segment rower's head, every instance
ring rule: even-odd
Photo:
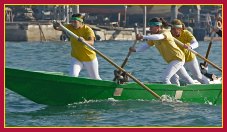
[[[161,31],[163,27],[167,27],[170,25],[162,18],[155,17],[151,19],[150,19],[148,23],[148,25],[150,28],[150,30],[152,34],[156,34],[159,33],[160,29]]]
[[[81,25],[82,27],[84,23],[84,19],[85,15],[80,13],[76,14],[73,14],[71,17],[71,22],[74,28],[76,29],[81,27]]]
[[[185,26],[183,22],[182,21],[178,19],[174,19],[171,23],[172,27],[171,30],[172,35],[175,37],[179,37],[181,35],[181,31],[184,30]]]

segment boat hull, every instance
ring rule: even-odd
[[[118,84],[112,81],[96,80],[85,78],[72,77],[64,75],[60,75],[59,73],[37,72],[28,71],[8,68],[5,68],[5,84],[6,88],[27,98],[28,99],[40,104],[51,105],[65,105],[83,101],[88,100],[104,100],[108,99],[125,100],[136,100],[140,99],[145,100],[157,100],[153,95],[143,88],[136,83]],[[178,86],[170,84],[148,83],[150,84],[144,84],[156,93],[161,96],[166,95],[173,98],[183,102],[192,102],[206,104],[204,103],[215,104],[222,104],[222,84],[214,84],[204,85],[200,84],[196,85]]]

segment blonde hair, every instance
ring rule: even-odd
[[[182,21],[178,19],[174,19],[171,23],[173,25],[183,25]]]
[[[182,21],[178,19],[174,19],[174,21],[173,19],[171,23],[172,27],[175,27],[182,28],[184,31],[186,27],[185,25]]]

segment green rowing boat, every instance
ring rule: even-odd
[[[65,105],[88,100],[105,100],[109,99],[122,100],[158,100],[139,85],[137,83],[131,82],[124,84],[118,84],[112,81],[96,80],[85,78],[72,77],[58,73],[48,72],[39,72],[20,70],[19,69],[5,68],[5,87],[10,90],[23,96],[39,104],[52,105]],[[145,84],[145,85],[162,97],[170,97],[175,100],[190,103],[188,102],[192,102],[206,104],[218,105],[222,104],[222,84],[212,84],[206,85],[202,84],[198,84],[183,86],[178,86],[171,84],[149,83]]]

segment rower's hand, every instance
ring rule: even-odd
[[[136,49],[134,47],[130,47],[129,50],[131,52],[136,52]]]
[[[208,71],[208,64],[206,63],[207,64],[201,63],[200,64],[200,69],[202,74],[206,74]]]
[[[185,43],[183,47],[186,49],[192,49],[191,46],[189,46],[186,44]]]
[[[57,30],[60,26],[59,22],[55,21],[54,23],[53,21],[53,28]]]
[[[85,40],[83,37],[79,37],[78,40],[80,42],[84,42]]]
[[[141,34],[137,34],[136,36],[136,40],[140,40],[144,38],[143,37]]]

